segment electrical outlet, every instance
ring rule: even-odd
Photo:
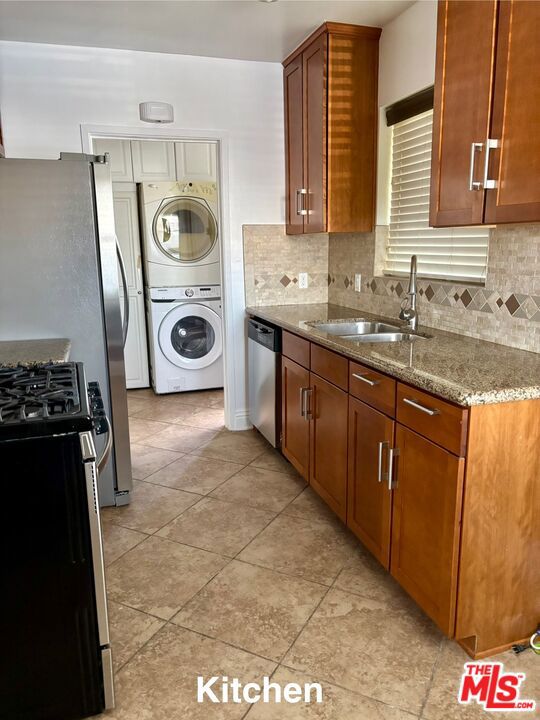
[[[308,286],[308,274],[307,272],[303,272],[298,274],[299,288],[302,289],[306,289]]]
[[[355,291],[357,292],[361,292],[361,277],[362,277],[360,273],[356,273],[355,276]]]

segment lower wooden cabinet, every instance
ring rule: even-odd
[[[346,520],[347,504],[348,404],[348,393],[312,373],[310,377],[311,391],[309,401],[310,431],[310,483],[313,488],[344,522]]]
[[[394,438],[394,421],[366,404],[350,396],[349,401],[348,491],[347,525],[380,562],[385,568],[389,570],[390,556],[392,493],[390,487],[389,460]]]
[[[466,409],[351,361],[346,376],[343,357],[291,333],[284,333],[282,366],[283,454],[417,603],[448,637],[455,638],[475,660],[503,651],[516,642],[525,642],[538,624],[540,585],[535,553],[540,544],[540,523],[534,521],[540,499],[540,402],[536,400],[479,405]]]
[[[291,463],[305,480],[309,480],[309,446],[310,442],[309,421],[303,407],[307,407],[306,394],[309,388],[310,376],[309,371],[283,355],[282,362],[282,453]]]
[[[393,508],[391,554],[391,573],[396,579],[446,634],[452,636],[454,632],[463,481],[465,459],[457,457],[405,427],[398,424],[396,428],[395,445],[399,452],[397,459],[395,487],[393,491]]]

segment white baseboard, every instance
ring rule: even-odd
[[[237,411],[233,418],[233,426],[228,429],[235,431],[242,431],[251,429],[253,427],[250,421],[249,422],[248,409]]]

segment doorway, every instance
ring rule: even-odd
[[[226,175],[226,140],[217,133],[180,132],[176,135],[157,130],[82,127],[83,150],[98,154],[109,153],[113,183],[116,226],[125,259],[130,326],[126,347],[126,373],[130,390],[152,386],[159,393],[189,392],[194,387],[183,380],[175,382],[182,373],[182,359],[187,366],[192,352],[215,357],[217,348],[223,348],[221,380],[216,380],[216,371],[199,371],[203,388],[225,387],[225,423],[229,428],[227,393],[227,288],[225,264],[228,255],[225,245],[228,234],[228,217]],[[161,323],[162,312],[152,325],[149,309],[165,306],[154,304],[163,299],[174,305],[169,287],[177,285],[189,292],[195,290],[194,305],[205,305],[204,313],[216,313],[217,322],[199,321],[181,312],[189,328],[189,338],[168,338],[167,348],[181,347],[184,352],[179,353],[178,372],[169,372],[173,377],[163,379],[163,367],[160,372],[160,383],[156,378],[156,357],[172,371],[170,353],[164,354],[156,323]],[[142,201],[153,202],[152,193],[159,195],[163,185],[179,188],[180,200],[170,204],[170,210],[159,214],[160,225],[155,230],[156,242],[150,245],[157,256],[152,264],[145,249],[150,246],[144,234],[150,232],[148,216],[141,207]],[[189,269],[189,257],[201,258],[200,247],[207,248],[195,271]],[[182,256],[185,272],[175,276],[175,259]],[[166,324],[182,333],[183,325],[169,317]],[[156,296],[159,286],[167,287],[167,298]],[[149,268],[158,275],[149,279]],[[202,365],[198,357],[195,364]]]

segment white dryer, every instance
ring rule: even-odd
[[[223,387],[223,347],[221,289],[219,285],[207,285],[202,287],[174,287],[146,288],[147,308],[150,342],[151,377],[154,390],[157,394],[216,388]]]
[[[216,182],[187,181],[145,182],[140,185],[140,203],[142,218],[146,284],[150,287],[168,287],[214,285],[220,284],[220,238],[218,220],[218,195]]]

